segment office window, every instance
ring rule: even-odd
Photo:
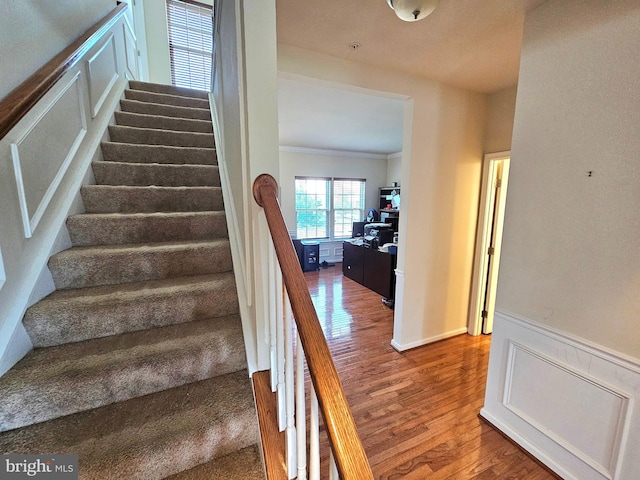
[[[300,239],[329,239],[350,237],[353,221],[361,221],[364,217],[364,207],[365,181],[360,179],[343,179],[296,177],[295,184],[296,236]]]
[[[212,7],[192,0],[185,1],[175,0],[167,0],[167,17],[169,41],[172,81],[174,86],[184,87],[210,91],[211,73],[213,28],[212,15]]]

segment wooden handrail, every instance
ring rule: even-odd
[[[113,25],[124,13],[129,6],[125,3],[120,3],[118,6],[71,44],[42,67],[15,89],[0,102],[0,140],[4,137],[55,84],[65,73],[75,66],[80,59],[93,47],[106,31],[110,29]]]
[[[346,397],[322,330],[291,240],[277,199],[278,185],[274,178],[266,174],[257,177],[253,185],[253,194],[256,201],[264,210],[290,301],[292,310],[306,358],[311,379],[315,389],[326,426],[330,443],[341,480],[373,479],[372,472],[356,429],[355,423],[347,402]]]

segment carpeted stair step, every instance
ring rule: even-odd
[[[179,132],[168,130],[161,130],[124,126],[112,125],[108,128],[111,141],[125,143],[174,146],[181,147],[215,148],[214,136],[210,133]]]
[[[210,212],[179,212],[157,213],[103,214],[79,214],[70,216],[67,220],[67,226],[73,246],[109,245],[139,243],[148,243],[193,240],[203,240],[223,237],[227,237],[226,217],[224,211],[214,211]]]
[[[204,133],[213,133],[213,127],[211,121],[201,120],[184,119],[167,116],[141,114],[126,112],[115,112],[115,117],[117,125],[164,130],[179,131],[186,131]]]
[[[202,90],[198,90],[182,87],[178,87],[171,85],[152,83],[130,80],[129,83],[129,88],[133,90],[139,90],[148,92],[159,93],[178,96],[198,98],[208,100],[208,92]]]
[[[227,480],[264,480],[266,477],[258,445],[253,445],[237,451],[223,457],[217,458],[209,462],[167,478],[166,480],[200,480],[204,479]]]
[[[200,241],[85,247],[74,247],[56,254],[50,258],[48,266],[57,289],[72,289],[132,282],[152,281],[184,276],[226,272],[232,269],[230,246],[228,239],[217,239],[209,241]]]
[[[223,210],[223,199],[221,187],[175,187],[141,186],[93,185],[86,185],[81,188],[81,193],[86,213],[141,213],[164,212],[195,212],[219,210]]]
[[[251,386],[247,371],[244,370],[76,414],[34,425],[0,435],[0,450],[4,453],[39,454],[43,452],[72,453],[80,455],[79,475],[82,480],[120,480],[124,479],[151,480],[161,479],[258,443],[259,436]]]
[[[104,161],[109,161],[139,163],[185,164],[217,165],[216,150],[211,148],[181,147],[158,145],[151,145],[111,142],[102,142],[101,147]]]
[[[176,106],[192,108],[209,109],[209,101],[204,99],[158,93],[127,89],[125,92],[125,97],[126,99],[157,104],[171,105]]]
[[[157,186],[179,187],[200,186],[209,186],[220,187],[219,167],[211,165],[185,165],[112,162],[97,161],[92,164],[94,176],[97,184],[102,185]]]
[[[234,277],[232,272],[141,282],[67,290],[57,290],[29,308],[25,314],[23,323],[35,347],[45,347],[170,325],[185,323],[207,317],[231,315],[237,313],[238,308]]]
[[[0,431],[10,430],[137,397],[244,369],[246,361],[240,318],[236,315],[201,320],[159,328],[33,350],[0,380]]]
[[[183,107],[172,105],[165,105],[133,100],[122,99],[120,102],[121,111],[126,112],[151,115],[157,115],[187,119],[204,120],[211,122],[211,113],[209,108],[201,108]]]

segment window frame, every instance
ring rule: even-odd
[[[314,240],[339,241],[351,237],[351,230],[344,235],[336,236],[336,211],[350,211],[359,210],[361,219],[352,221],[360,221],[365,216],[366,192],[366,179],[362,178],[330,177],[314,176],[294,176],[294,208],[296,215],[296,224],[295,226],[296,238],[302,240]],[[327,209],[299,209],[297,198],[297,182],[300,180],[319,180],[328,182],[327,195]],[[299,223],[299,211],[312,210],[326,212],[327,224],[327,236],[300,236]],[[358,182],[361,184],[360,201],[360,209],[348,208],[335,208],[336,198],[335,186],[336,182]]]
[[[196,89],[206,91],[211,91],[211,80],[213,45],[213,6],[193,0],[165,0],[167,16],[167,29],[170,58],[171,81],[174,86]],[[183,11],[185,16],[185,22],[179,21],[177,11]],[[189,20],[188,12],[197,16],[197,20]],[[203,31],[204,22],[210,23],[210,28],[207,24]],[[189,37],[193,35],[193,40]]]

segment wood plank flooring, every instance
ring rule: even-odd
[[[382,305],[380,296],[342,275],[340,263],[334,266],[304,275],[350,404],[359,432],[376,479],[500,479],[541,480],[558,478],[505,438],[496,430],[478,417],[483,401],[491,336],[474,337],[463,335],[400,353],[390,346],[393,327],[393,311]],[[328,478],[326,435],[322,432],[322,478]]]

